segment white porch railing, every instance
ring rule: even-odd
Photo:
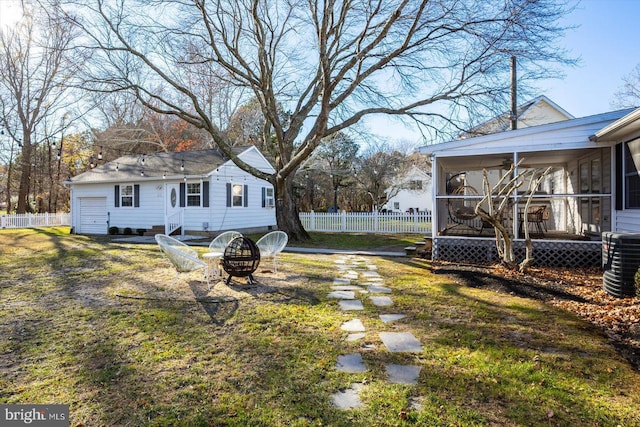
[[[351,232],[401,234],[431,234],[431,212],[399,213],[358,212],[318,213],[312,211],[307,213],[299,213],[300,219],[306,231],[331,232]]]
[[[184,229],[183,224],[184,220],[183,211],[181,208],[180,210],[173,214],[165,217],[165,234],[170,235],[179,228],[181,228],[181,235],[184,235]]]
[[[70,213],[44,213],[42,214],[6,214],[0,215],[0,228],[5,229],[30,228],[52,226],[61,226],[70,225]]]

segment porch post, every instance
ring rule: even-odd
[[[518,192],[517,190],[513,192],[514,196],[512,210],[512,234],[514,240],[519,237],[518,234],[519,223],[518,208]],[[516,165],[513,172],[516,177],[518,174],[518,167],[517,165],[519,160],[518,157],[518,153],[514,151],[513,156],[513,164]]]

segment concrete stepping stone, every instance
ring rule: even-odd
[[[366,333],[352,333],[347,336],[346,340],[349,342],[357,341],[366,337]]]
[[[356,318],[346,322],[342,324],[341,329],[350,332],[365,332],[365,328],[361,320]]]
[[[376,285],[367,285],[367,290],[372,293],[391,293],[392,291],[390,288],[382,286]]]
[[[383,332],[379,334],[382,341],[387,348],[388,351],[393,352],[410,352],[415,353],[422,352],[422,347],[419,341],[411,333],[389,332]]]
[[[401,319],[406,317],[406,315],[402,314],[383,314],[379,316],[383,323],[390,323]]]
[[[361,408],[365,405],[359,397],[360,391],[364,388],[364,384],[360,383],[354,383],[347,389],[343,391],[339,391],[335,393],[331,396],[331,401],[333,406],[341,410],[349,410]]]
[[[357,280],[359,276],[357,272],[350,270],[351,271],[347,271],[345,275],[344,273],[341,278],[353,280]]]
[[[336,285],[331,287],[333,290],[338,291],[364,291],[365,289],[359,286],[353,285]]]
[[[355,353],[351,354],[338,356],[338,360],[336,366],[336,370],[343,372],[352,373],[359,373],[366,372],[367,368],[364,363],[362,357],[361,353]]]
[[[370,298],[373,304],[380,307],[385,306],[390,306],[394,303],[393,302],[391,298],[387,296],[371,296]]]
[[[365,271],[361,273],[364,278],[372,279],[379,278],[382,277],[375,271]]]
[[[351,284],[351,280],[346,278],[336,278],[333,280],[333,284],[336,285],[349,285]]]
[[[418,378],[420,373],[421,367],[413,365],[402,365],[388,364],[386,366],[387,378],[389,382],[399,384],[405,384],[414,385],[418,383]]]
[[[339,303],[340,308],[345,311],[360,310],[364,310],[364,307],[361,301],[357,300],[340,300]]]
[[[370,264],[365,266],[369,270],[373,271],[377,270],[377,266],[376,265],[372,265]]]
[[[350,300],[355,299],[355,293],[354,291],[350,291],[338,290],[340,291],[335,291],[331,292],[328,294],[328,298],[341,299]]]

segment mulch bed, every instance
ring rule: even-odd
[[[608,337],[621,354],[636,370],[640,370],[640,297],[619,298],[611,296],[603,290],[602,270],[595,268],[590,269],[580,268],[552,268],[538,267],[532,268],[525,274],[509,270],[498,264],[486,265],[448,263],[441,261],[433,261],[433,273],[450,275],[459,283],[467,286],[486,289],[538,300],[567,310],[592,323]]]

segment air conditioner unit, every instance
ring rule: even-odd
[[[640,234],[605,232],[602,235],[602,264],[604,272],[603,275],[603,287],[606,292],[611,295],[617,297],[635,296],[637,292],[635,282],[635,275],[640,265]]]

